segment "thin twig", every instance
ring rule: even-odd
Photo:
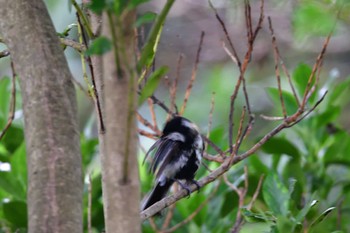
[[[137,111],[136,116],[138,121],[142,124],[150,129],[155,133],[158,135],[160,135],[163,133],[157,128],[158,127],[152,124],[147,120],[139,113]]]
[[[183,104],[180,111],[180,115],[183,115],[185,109],[191,92],[193,86],[194,80],[195,82],[198,66],[201,49],[203,44],[203,40],[205,35],[205,33],[203,30],[201,33],[199,45],[197,50],[195,63],[193,68],[192,71],[191,79],[189,81],[188,85],[186,89],[185,96],[183,102]]]
[[[173,113],[175,111],[176,107],[176,95],[177,91],[178,81],[180,77],[180,71],[182,66],[183,54],[179,54],[178,61],[177,59],[177,64],[175,80],[173,82],[173,86],[172,84],[170,91],[170,109]],[[171,119],[170,118],[170,114],[167,115],[167,120]]]
[[[16,102],[16,77],[17,75],[15,70],[13,61],[11,60],[12,78],[11,98],[10,101],[8,117],[8,120],[5,126],[0,135],[0,141],[4,136],[7,131],[10,127],[13,121],[15,116]]]
[[[213,92],[212,95],[210,108],[209,115],[207,130],[207,133],[206,137],[208,138],[210,137],[210,133],[212,125],[212,121],[214,108],[215,104],[215,92]],[[207,147],[207,143],[205,143],[205,147]]]
[[[247,206],[247,209],[250,210],[251,210],[252,206],[256,200],[260,192],[262,185],[262,183],[264,179],[264,174],[262,174],[259,179],[257,187],[250,202]]]
[[[172,116],[173,117],[175,117],[177,114],[173,112],[165,105],[163,101],[159,100],[156,96],[152,95],[148,98],[152,99],[153,103],[158,105],[160,107],[166,112]]]
[[[161,232],[163,233],[169,233],[173,232],[183,226],[189,222],[193,220],[193,219],[207,204],[215,195],[221,182],[218,182],[215,187],[214,189],[206,199],[206,200],[201,203],[194,212],[189,215],[186,219],[170,228],[164,231]]]
[[[212,0],[209,0],[209,4],[211,8],[214,12],[216,17],[220,24],[224,32],[226,38],[229,43],[230,46],[232,51],[233,51],[233,54],[236,59],[236,63],[238,67],[241,67],[241,63],[235,48],[231,39],[228,32],[225,24],[219,15],[216,9],[213,5],[211,1]]]
[[[152,139],[156,140],[158,139],[160,135],[148,132],[141,129],[138,129],[138,133],[142,136]]]
[[[169,207],[169,211],[168,211],[164,221],[162,225],[162,232],[163,233],[163,229],[164,230],[168,228],[173,217],[174,212],[176,205],[176,203],[175,203]],[[175,182],[174,186],[176,184]]]
[[[92,93],[94,101],[95,105],[95,109],[97,113],[97,116],[99,124],[99,129],[101,134],[104,134],[105,132],[104,120],[103,119],[102,110],[99,96],[96,85],[95,78],[94,68],[92,64],[92,61],[91,56],[86,56],[85,58],[88,64],[90,71],[91,75],[92,89]],[[85,46],[88,47],[88,38],[86,38],[86,36],[84,32],[84,28],[85,30],[87,29],[83,27],[83,25],[81,21],[81,15],[77,14],[77,17],[82,39]],[[82,56],[84,56],[83,53]],[[84,26],[86,25],[85,23]]]
[[[291,77],[282,59],[277,45],[277,41],[272,24],[272,21],[270,17],[268,17],[269,26],[270,32],[272,39],[272,43],[275,56],[277,56],[277,59],[282,67],[283,70],[285,74],[286,75],[290,86],[294,97],[297,102],[298,106],[300,106],[300,101],[293,84],[291,78]],[[276,62],[275,65],[278,65]]]
[[[157,123],[156,116],[154,108],[154,103],[149,97],[147,100],[150,112],[153,125],[154,129],[155,127],[156,132],[160,132],[160,130],[158,128]]]
[[[282,92],[281,82],[279,66],[279,57],[277,53],[276,42],[276,40],[272,26],[271,18],[269,17],[268,17],[270,32],[271,32],[272,42],[274,54],[275,70],[275,74],[276,76],[278,89],[279,93],[280,101],[282,109],[283,117],[285,118],[287,117],[287,113],[286,109]]]
[[[71,39],[65,38],[61,38],[60,36],[59,40],[60,38],[60,43],[63,45],[70,47],[74,49],[78,52],[81,53],[86,51],[86,46],[83,44],[75,41]]]
[[[238,152],[238,151],[241,141],[242,132],[244,120],[245,119],[246,107],[244,106],[242,111],[240,119],[239,126],[236,138],[235,147],[234,153],[233,153],[229,156],[231,156],[231,161]]]
[[[330,41],[331,36],[333,32],[334,31],[330,32],[326,39],[324,43],[321,51],[318,56],[314,65],[311,73],[306,86],[302,102],[300,107],[302,111],[303,110],[304,110],[307,100],[307,97],[309,93],[311,87],[312,81],[323,60],[323,58],[327,48]]]

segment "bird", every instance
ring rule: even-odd
[[[197,181],[194,180],[195,175],[201,163],[201,161],[205,147],[202,137],[196,125],[186,118],[179,116],[175,116],[165,124],[161,136],[150,148],[146,154],[143,163],[151,153],[153,156],[150,166],[150,172],[155,175],[154,187],[142,202],[141,205],[141,211],[145,210],[165,197],[173,183],[177,182],[182,188],[187,190],[188,195],[190,195],[190,188],[180,181],[184,180],[187,183],[191,183],[196,184],[198,191],[200,187]]]

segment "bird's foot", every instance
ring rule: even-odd
[[[200,184],[195,180],[190,180],[190,182],[192,182],[196,187],[198,191],[198,194],[200,192],[200,188],[201,188]]]
[[[175,181],[181,186],[181,188],[186,190],[187,192],[188,199],[190,197],[191,191],[188,186],[187,186],[178,180]]]

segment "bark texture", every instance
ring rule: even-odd
[[[113,26],[116,33],[117,50],[105,54],[103,58],[103,72],[105,84],[105,98],[106,128],[105,149],[102,158],[102,174],[105,221],[105,225],[107,233],[134,233],[141,232],[139,209],[140,198],[137,156],[137,136],[135,115],[136,103],[136,81],[134,43],[133,23],[135,18],[135,12],[129,12],[120,24],[115,17]],[[110,19],[105,15],[103,21],[103,25],[102,34],[112,39],[109,23]],[[115,53],[118,54],[120,63],[116,64]],[[120,67],[119,72],[116,66]]]
[[[0,33],[9,48],[17,72],[19,76],[23,102],[28,173],[28,225],[30,233],[39,233],[44,232],[55,233],[70,232],[68,233],[82,232],[82,193],[83,183],[81,165],[80,146],[77,119],[77,111],[75,91],[71,79],[72,78],[59,41],[47,10],[42,0],[0,0]]]

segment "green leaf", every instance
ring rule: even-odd
[[[350,136],[347,132],[343,131],[341,131],[334,135],[334,140],[332,144],[327,148],[323,158],[326,165],[334,164],[338,164],[350,166],[350,156],[349,158],[350,150]]]
[[[309,79],[311,75],[312,71],[311,67],[306,64],[302,63],[295,68],[292,76],[292,80],[294,81],[298,94],[302,97],[303,96]],[[311,84],[313,84],[315,83],[315,79],[314,77]]]
[[[7,120],[9,108],[10,96],[10,85],[11,81],[9,77],[6,76],[0,79],[0,118],[5,119]],[[1,129],[0,130],[2,130],[4,125],[0,124]]]
[[[14,229],[21,228],[27,228],[27,206],[25,202],[21,201],[9,201],[11,202],[7,202],[3,203],[3,209],[5,218],[11,223],[12,223]]]
[[[138,6],[138,5],[151,1],[149,0],[131,0],[128,7],[130,9],[132,9]]]
[[[4,136],[1,141],[7,150],[11,153],[12,153],[21,145],[24,140],[24,134],[23,129],[20,128],[13,125],[11,125],[6,132]]]
[[[282,182],[276,173],[270,172],[266,178],[263,185],[263,196],[265,201],[269,208],[276,216],[280,215],[285,216],[287,216],[288,212],[290,195],[288,190]]]
[[[138,101],[139,106],[150,96],[152,95],[158,86],[162,77],[168,72],[169,68],[165,66],[162,66],[153,72],[150,76],[147,82],[142,90],[139,99],[139,103]]]
[[[101,14],[103,10],[105,10],[107,6],[106,1],[107,0],[91,0],[91,3],[88,5],[89,9],[95,13],[100,15]]]
[[[297,111],[298,107],[298,106],[293,94],[284,90],[282,90],[282,95],[287,113],[288,115],[292,115],[293,114]],[[279,93],[278,89],[270,87],[266,89],[268,94],[272,100],[276,108],[282,109],[281,104]]]
[[[18,179],[18,178],[12,175],[11,172],[6,172],[0,171],[0,185],[1,189],[7,192],[7,193],[20,200],[26,200],[26,194],[24,189],[21,183]]]
[[[92,41],[91,45],[89,47],[86,51],[85,54],[88,55],[101,55],[111,50],[112,49],[112,45],[111,41],[107,38],[103,36],[100,36]]]
[[[316,225],[323,221],[335,208],[336,210],[336,207],[331,207],[329,208],[322,213],[322,214],[317,217],[315,221],[311,224],[310,228],[312,228]]]
[[[231,191],[232,192],[227,192],[224,194],[223,192],[222,198],[223,200],[222,205],[220,209],[220,217],[222,218],[226,216],[231,212],[234,210],[237,205],[238,201],[238,195],[235,193]]]
[[[270,222],[275,220],[275,217],[268,213],[269,212],[263,213],[255,213],[245,208],[243,208],[242,207],[241,212],[247,222],[259,222],[263,221],[266,222]]]
[[[149,23],[154,21],[157,16],[157,14],[152,12],[146,12],[146,13],[139,17],[137,19],[134,25],[136,26],[134,27],[139,27],[144,24]]]
[[[296,217],[296,221],[300,223],[302,223],[305,219],[306,216],[309,212],[311,208],[315,206],[318,202],[318,201],[314,199],[314,196],[316,195],[312,195],[311,199],[307,202],[305,206],[300,210]]]
[[[331,123],[337,119],[341,113],[342,110],[340,106],[328,106],[325,110],[325,111],[321,113],[316,117],[314,118],[316,122],[316,127],[319,128],[323,126],[325,126]]]
[[[140,60],[138,61],[137,68],[140,72],[142,68],[148,68],[152,64],[157,48],[157,47],[162,29],[168,13],[175,0],[167,0],[167,1],[161,12],[156,18],[155,22],[150,32],[144,47],[143,48],[141,54]]]
[[[295,37],[298,39],[303,39],[307,36],[313,35],[318,36],[325,36],[330,33],[333,28],[335,24],[336,18],[336,12],[330,12],[328,7],[325,5],[313,3],[308,3],[306,2],[302,4],[298,4],[298,7],[295,9],[292,20]]]
[[[11,168],[11,172],[12,176],[16,177],[21,184],[23,190],[26,190],[27,184],[27,168],[26,155],[26,151],[25,142],[23,141],[22,143],[17,149],[11,157],[10,160]]]
[[[294,157],[299,158],[300,156],[299,151],[291,142],[284,138],[280,137],[271,137],[262,147],[262,149],[265,153],[279,155],[285,154]]]

